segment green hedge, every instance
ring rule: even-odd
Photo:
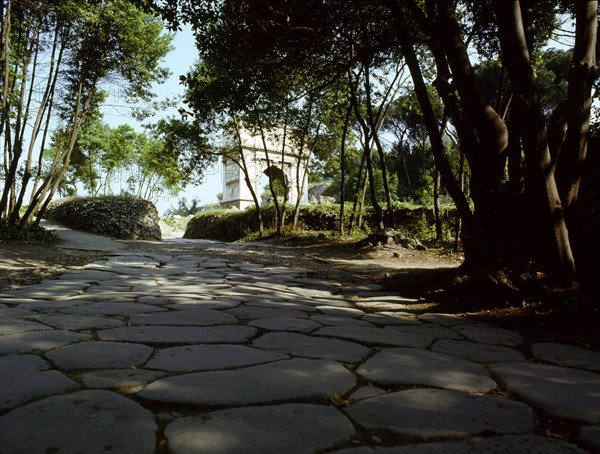
[[[77,197],[53,201],[49,206],[44,217],[57,222],[70,228],[122,239],[132,239],[161,240],[161,235],[158,212],[152,203],[143,199],[126,196],[103,196],[101,197]]]
[[[237,241],[252,235],[258,231],[255,208],[249,208],[244,211],[228,210],[215,210],[199,213],[189,221],[183,238],[210,239],[224,241]],[[421,207],[414,208],[396,207],[395,212],[396,227],[409,235],[425,240],[433,238],[435,234],[433,209]],[[326,231],[337,232],[339,228],[339,205],[309,205],[301,207],[298,226],[302,229],[312,231]],[[445,209],[442,216],[447,236],[451,238],[454,234],[455,209]],[[262,214],[265,230],[274,229],[275,211],[273,205],[262,208]],[[365,232],[375,230],[375,216],[372,209],[367,209],[363,216]],[[345,218],[346,230],[349,224],[351,215],[351,208],[347,206]],[[289,210],[286,214],[286,225],[291,225],[293,218],[293,211]]]

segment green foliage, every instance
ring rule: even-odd
[[[4,221],[0,221],[0,244],[5,242],[22,243],[28,244],[31,243],[39,243],[46,244],[55,242],[57,239],[56,233],[54,231],[46,229],[42,227],[29,224],[24,226],[16,226],[8,224]]]
[[[225,241],[234,241],[256,239],[258,234],[254,207],[244,211],[226,210],[216,210],[199,213],[189,221],[184,238],[194,238],[211,239]],[[300,231],[324,233],[332,238],[338,238],[340,205],[332,204],[330,205],[310,205],[302,206],[300,211],[299,224]],[[432,240],[435,235],[433,210],[421,207],[408,208],[399,205],[395,210],[395,215],[400,229],[404,232],[423,240]],[[363,235],[373,230],[376,224],[375,216],[373,210],[369,208],[365,214],[365,225],[362,231],[352,232],[352,236]],[[454,210],[444,210],[443,219],[447,236],[453,238],[455,225],[454,220],[455,214]],[[267,229],[273,229],[274,215],[273,207],[264,208],[263,215]],[[350,218],[351,210],[346,206],[346,220]],[[297,236],[298,232],[290,232],[287,227],[283,232],[287,232]]]
[[[104,196],[102,197],[86,197],[65,199],[52,202],[46,213],[46,218],[57,222],[74,229],[86,231],[123,239],[138,239],[161,240],[161,233],[158,224],[159,219],[157,211],[153,204],[140,198],[119,196]]]

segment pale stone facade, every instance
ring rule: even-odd
[[[304,189],[301,201],[302,204],[308,204],[306,163],[304,159],[298,164],[298,154],[294,149],[286,145],[286,151],[282,161],[281,144],[272,134],[266,141],[271,167],[275,175],[283,173],[287,181],[289,190],[288,197],[289,203],[295,204],[298,192],[297,186],[298,176],[304,179]],[[250,181],[256,194],[260,199],[268,182],[268,169],[266,155],[261,136],[254,136],[246,130],[242,130],[241,135],[243,152],[247,167]],[[249,187],[245,180],[244,173],[238,164],[231,159],[223,158],[223,198],[220,205],[229,208],[236,208],[242,210],[250,206],[254,206],[254,201]]]

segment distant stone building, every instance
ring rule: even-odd
[[[254,136],[246,130],[241,130],[241,136],[242,148],[247,166],[249,179],[257,196],[260,200],[269,177],[280,180],[284,178],[289,188],[288,199],[290,203],[295,204],[298,195],[297,184],[297,175],[304,179],[304,189],[301,201],[302,205],[308,203],[306,162],[303,158],[299,164],[297,151],[286,145],[285,155],[282,160],[281,148],[281,141],[272,135],[268,137],[266,141],[271,167],[268,168],[264,145],[260,136]],[[254,201],[249,187],[245,180],[244,172],[237,163],[230,159],[223,158],[223,197],[220,205],[225,208],[236,208],[242,210],[250,206],[254,206]]]

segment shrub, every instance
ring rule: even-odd
[[[250,237],[255,237],[258,230],[258,225],[256,219],[256,212],[254,208],[249,208],[244,211],[226,210],[216,210],[199,213],[189,221],[184,238],[197,238],[227,241],[236,241]],[[433,226],[434,218],[432,209],[422,207],[412,208],[397,207],[395,214],[397,228],[409,235],[425,240],[431,239],[435,233]],[[339,228],[339,204],[329,205],[309,205],[301,207],[298,224],[299,228],[311,231],[327,231],[335,233]],[[274,217],[275,211],[273,205],[262,208],[263,222],[266,229],[274,228]],[[367,233],[375,229],[374,214],[370,208],[365,211],[363,231]],[[444,210],[443,215],[444,225],[448,233],[452,233],[454,228],[453,216],[454,210]],[[346,231],[350,222],[351,208],[347,206],[345,215]],[[286,213],[287,224],[291,224],[292,210]]]
[[[161,240],[161,235],[158,212],[153,204],[143,199],[126,196],[105,196],[101,197],[72,198],[59,200],[51,203],[45,215],[47,219],[52,220],[71,228],[91,232],[122,239],[134,239]]]

